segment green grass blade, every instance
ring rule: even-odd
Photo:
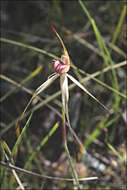
[[[117,150],[109,143],[107,143],[107,147],[108,146],[111,151],[112,149],[112,151],[120,160],[124,161],[126,159],[124,158],[123,158]]]
[[[120,18],[117,25],[114,33],[112,39],[111,43],[114,44],[115,44],[116,41],[118,37],[121,30],[122,25],[124,21],[125,17],[127,13],[127,6],[125,5],[122,10]]]
[[[119,91],[118,81],[115,69],[112,68],[111,72],[112,70],[112,77],[109,77],[112,79],[110,79],[112,83],[112,85],[114,88],[115,89],[118,91]],[[114,93],[114,97],[115,101],[113,106],[115,110],[119,107],[120,97],[118,96],[119,95]],[[113,64],[113,62],[110,55],[109,51],[104,42],[103,40],[103,43],[104,49],[107,55],[108,59],[111,64],[112,66]]]
[[[116,115],[118,116],[116,116],[112,119],[108,121],[109,116],[105,117],[104,116],[104,120],[103,118],[98,125],[98,126],[92,133],[89,138],[90,139],[88,139],[84,142],[84,146],[86,150],[90,144],[103,132],[104,128],[108,128],[109,127],[114,123],[117,121],[120,116]]]
[[[90,21],[94,30],[99,46],[100,50],[102,54],[102,56],[104,60],[105,65],[107,66],[110,64],[108,63],[113,64],[113,62],[110,55],[109,51],[105,44],[103,39],[98,29],[94,20],[90,15],[86,8],[84,3],[80,0],[79,1],[79,3],[83,10],[85,14],[86,14]],[[112,67],[112,78],[110,75],[110,79],[112,83],[112,85],[114,88],[115,89],[118,91],[119,90],[118,85],[118,83],[116,73],[114,69]],[[114,109],[117,109],[119,105],[120,97],[115,93],[114,92],[114,97],[115,101],[114,105]]]
[[[114,44],[109,42],[108,45],[108,46],[118,54],[123,57],[126,58],[127,54],[120,48]]]
[[[12,162],[14,165],[14,161],[12,157],[11,159],[11,151],[7,143],[5,142],[7,141],[2,140],[1,143],[2,146],[4,151],[6,152],[10,162]]]
[[[49,139],[54,133],[58,127],[59,126],[59,122],[57,122],[49,132],[41,141],[39,145],[38,145],[36,149],[31,155],[28,159],[26,163],[25,164],[24,169],[28,168],[30,163],[31,163],[31,162],[36,156],[36,155],[40,150],[48,141]]]
[[[33,149],[32,145],[33,147],[32,139],[28,138],[28,137],[25,133],[24,140],[26,143],[27,149],[28,151],[28,155],[31,155],[33,153]],[[40,159],[37,158],[39,157],[35,157],[33,160],[36,165],[36,168],[37,166],[39,173],[40,171],[40,175],[41,174],[45,173],[43,171],[43,166]],[[32,163],[29,168],[29,170],[32,170]]]
[[[12,159],[15,154],[21,142],[21,140],[22,140],[25,133],[29,126],[32,116],[33,113],[32,112],[28,119],[23,129],[22,129],[21,133],[18,138],[14,146],[13,147],[11,155]]]
[[[23,43],[8,39],[4,38],[0,38],[0,41],[3,42],[18,46],[29,49],[38,53],[40,53],[48,56],[54,58],[55,58],[57,57],[52,54],[44,50],[37,48],[33,46],[29,45]]]
[[[80,5],[81,6],[83,10],[86,14],[89,19],[90,21],[92,17],[90,15],[84,4],[81,0],[78,0]]]
[[[12,171],[13,175],[10,176],[10,180],[9,181],[8,179],[9,183],[7,186],[8,189],[13,189],[14,179],[15,178],[18,184],[22,190],[25,190],[23,185],[18,176],[15,170],[13,168]],[[9,166],[11,162],[12,163],[14,164],[14,161],[12,157],[11,156],[11,151],[9,147],[5,141],[2,141],[1,144],[4,152],[4,156],[5,156],[7,161],[9,164]]]
[[[7,181],[7,174],[6,176],[7,170],[8,169],[1,167],[0,168],[0,181],[3,181],[2,185],[1,183],[1,188],[4,189],[5,189],[8,187],[6,185],[8,184],[5,184],[6,179]],[[0,150],[1,160],[4,161],[5,161],[4,153],[4,149],[2,145],[2,142],[0,142]],[[6,187],[6,188],[5,188],[5,187]]]
[[[33,78],[41,71],[43,67],[41,66],[40,66],[31,73],[29,74],[31,75],[29,75],[24,79],[21,81],[22,82],[17,85],[20,87],[24,84],[26,83]],[[17,91],[17,87],[15,87],[13,88],[7,92],[4,96],[0,98],[0,102],[4,101],[4,100],[8,97],[14,92],[15,92],[16,89]],[[0,77],[2,79],[7,81],[12,84],[16,84],[14,83],[18,84],[16,82],[6,76],[1,74]]]
[[[1,189],[8,189],[8,183],[5,183],[8,181],[9,173],[7,168],[0,167],[0,181]],[[2,140],[1,140],[0,144],[1,150],[1,160],[4,161],[6,160],[5,155],[5,150],[9,156],[11,152],[6,142]],[[9,158],[11,161],[10,157]],[[1,183],[2,182],[4,183]]]

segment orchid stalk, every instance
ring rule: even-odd
[[[60,59],[56,58],[57,59],[53,59],[53,64],[54,73],[41,85],[36,89],[31,99],[30,100],[21,116],[20,121],[28,107],[36,96],[38,95],[48,87],[59,77],[60,77],[60,84],[62,95],[62,112],[63,138],[64,146],[67,157],[70,164],[71,169],[74,180],[74,185],[75,183],[79,190],[80,188],[80,186],[77,174],[75,169],[67,146],[66,133],[66,120],[67,120],[70,131],[72,134],[72,130],[69,117],[68,108],[69,95],[68,84],[68,78],[78,86],[86,93],[90,96],[96,101],[105,109],[108,111],[109,111],[107,107],[105,106],[94,96],[77,80],[73,77],[67,73],[69,71],[70,67],[71,66],[68,52],[64,44],[62,39],[53,26],[49,23],[50,25],[50,27],[53,32],[57,37],[59,40],[61,45],[62,45],[64,53],[63,54]],[[80,145],[81,147],[81,144]]]

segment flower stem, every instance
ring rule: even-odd
[[[77,174],[75,169],[74,168],[73,164],[69,151],[67,144],[66,135],[66,131],[65,116],[65,112],[64,105],[62,109],[63,121],[63,135],[64,147],[66,154],[67,157],[69,162],[70,168],[71,166],[72,175],[74,179],[74,181],[76,185],[78,188],[79,189],[81,189],[80,186]]]
[[[67,157],[71,168],[72,173],[75,183],[79,190],[80,188],[81,190],[80,185],[78,179],[78,177],[73,165],[71,157],[67,146],[67,141],[65,139],[64,143],[64,146]]]

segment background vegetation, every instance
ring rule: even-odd
[[[59,80],[58,80],[40,95],[41,99],[36,99],[32,104],[19,126],[15,126],[17,121],[31,97],[31,93],[49,77],[53,72],[53,68],[52,61],[53,57],[60,57],[62,52],[62,48],[58,41],[51,31],[48,24],[48,20],[50,20],[64,40],[72,62],[72,68],[69,72],[80,81],[84,80],[83,85],[105,105],[110,109],[111,113],[107,114],[97,103],[76,86],[71,86],[70,91],[69,110],[72,126],[77,135],[82,142],[87,152],[80,152],[79,147],[76,142],[71,137],[68,132],[68,143],[69,149],[77,170],[79,177],[86,177],[97,176],[100,180],[80,182],[83,189],[126,189],[126,145],[125,147],[127,129],[126,90],[126,46],[127,42],[125,17],[126,13],[126,6],[124,1],[84,1],[86,10],[80,1],[71,1],[53,0],[51,1],[1,1],[1,86],[0,112],[1,117],[0,128],[1,147],[0,152],[0,157],[1,163],[9,162],[17,167],[45,175],[59,177],[72,178],[71,173],[68,168],[68,161],[65,154],[62,138],[61,115],[61,102]],[[42,179],[37,176],[29,175],[9,169],[0,165],[0,181],[1,189],[21,189],[22,185],[26,189],[73,189],[73,182],[44,178]],[[17,183],[16,176],[20,179],[21,183]],[[28,116],[34,111],[32,117]],[[111,69],[112,65],[117,68]]]

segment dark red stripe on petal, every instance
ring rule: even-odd
[[[51,27],[52,32],[56,34],[57,33],[55,29],[51,23],[50,22],[51,21],[48,21],[49,23],[50,29]]]

